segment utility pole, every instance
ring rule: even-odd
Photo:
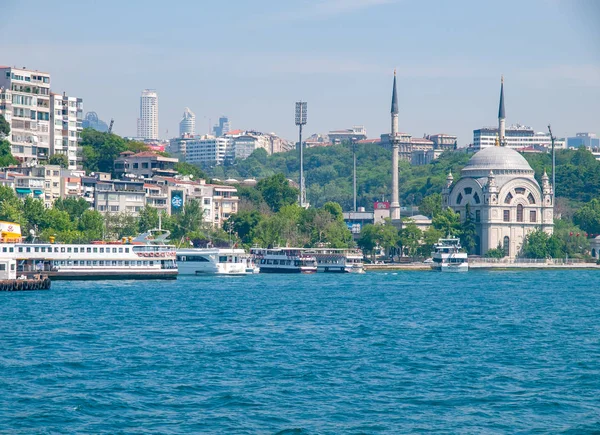
[[[299,128],[299,140],[298,147],[299,145],[300,162],[300,175],[299,179],[300,189],[300,206],[304,208],[305,207],[306,199],[305,187],[303,169],[303,153],[302,132],[302,128],[307,122],[307,103],[300,101],[296,102],[295,109],[295,123]]]
[[[551,126],[549,123],[548,128],[551,140],[552,163],[552,205],[554,206],[555,200],[554,202],[555,196],[555,143],[555,138],[552,133]]]

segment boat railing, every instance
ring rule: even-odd
[[[502,259],[494,258],[469,258],[469,262],[473,264],[551,264],[558,265],[581,264],[588,262],[583,259],[555,258],[541,259],[519,258],[500,258]]]

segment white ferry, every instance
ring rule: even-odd
[[[20,228],[17,224],[1,223],[0,224],[10,224],[13,232],[11,238],[7,238],[6,233],[2,231],[2,239],[4,243],[0,243],[0,257],[16,260],[18,274],[30,275],[42,273],[48,275],[52,280],[107,279],[177,279],[177,269],[175,247],[138,242],[127,239],[117,242],[95,242],[88,244],[65,244],[53,243],[53,237],[49,243],[25,243],[21,242]]]
[[[315,256],[317,262],[318,272],[339,273],[365,273],[363,259],[363,252],[359,249],[344,249],[322,248],[315,248],[310,250],[307,252]]]
[[[274,248],[270,249],[252,248],[251,253],[254,257],[256,263],[261,273],[317,273],[317,263],[314,255],[307,253],[307,250],[302,248]]]
[[[216,274],[219,275],[245,275],[255,273],[252,257],[247,254],[243,249],[235,248],[183,248],[177,250],[177,262],[179,274],[184,275]]]
[[[448,238],[446,239],[439,239],[438,243],[434,244],[434,251],[432,254],[432,259],[431,268],[438,271],[447,272],[464,272],[468,271],[468,257],[467,253],[461,251],[460,241],[456,238]]]

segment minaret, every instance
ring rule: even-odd
[[[398,121],[398,104],[396,84],[396,70],[394,70],[393,90],[391,108],[391,132],[390,139],[392,147],[392,200],[390,208],[390,216],[392,220],[400,220],[399,188],[398,166],[399,152]]]
[[[501,75],[501,87],[499,107],[498,117],[499,123],[499,138],[500,146],[505,146],[505,117],[504,94],[503,87],[504,79]]]

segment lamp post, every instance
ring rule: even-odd
[[[304,208],[306,200],[304,182],[303,165],[303,153],[302,132],[302,128],[307,122],[307,103],[300,101],[295,103],[295,123],[299,128],[299,139],[300,167],[300,176],[299,180],[300,188],[300,206]]]

